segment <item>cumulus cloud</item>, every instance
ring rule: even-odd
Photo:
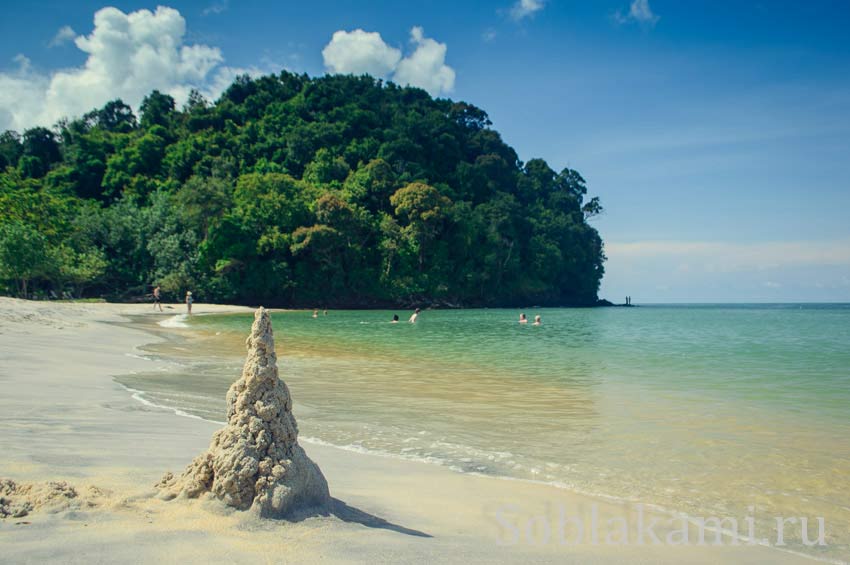
[[[511,18],[516,21],[520,21],[531,16],[544,8],[544,0],[518,0],[511,8],[509,12]]]
[[[341,30],[334,33],[331,40],[322,51],[325,66],[330,73],[341,74],[367,74],[380,78],[390,77],[396,82],[403,85],[410,85],[422,88],[434,96],[452,91],[455,79],[455,71],[445,61],[448,46],[425,36],[422,28],[417,26],[411,29],[411,42],[415,47],[414,51],[402,59],[401,51],[386,44],[378,32],[366,32],[359,28],[351,32]]]
[[[414,27],[411,31],[411,41],[416,47],[414,52],[400,61],[394,75],[394,80],[401,84],[416,86],[422,88],[434,96],[452,91],[454,86],[455,72],[451,67],[445,64],[447,45],[425,37],[422,27]]]
[[[137,109],[145,95],[157,89],[174,97],[179,104],[185,102],[191,89],[196,88],[209,98],[216,98],[237,73],[260,74],[258,69],[237,69],[224,66],[222,53],[218,48],[202,45],[188,45],[183,42],[186,31],[185,20],[177,10],[160,6],[153,12],[143,9],[129,14],[110,6],[97,11],[94,16],[94,29],[89,35],[76,37],[74,44],[88,56],[83,66],[46,73],[34,71],[26,58],[16,58],[18,69],[0,74],[0,131],[7,129],[21,130],[37,125],[50,126],[63,117],[79,116],[117,97]]]
[[[360,75],[367,74],[383,79],[395,70],[401,58],[401,51],[386,44],[378,32],[367,32],[359,28],[350,32],[341,30],[334,33],[331,40],[322,51],[325,66],[331,73]]]
[[[614,15],[614,19],[619,23],[625,23],[634,22],[647,25],[653,25],[658,21],[659,17],[652,10],[649,4],[649,0],[633,0],[629,7],[628,13],[624,14],[618,10]]]
[[[17,66],[15,70],[9,73],[0,73],[0,131],[8,129],[16,129],[20,130],[41,123],[33,119],[42,112],[45,94],[50,84],[49,78],[33,71],[29,59],[23,55],[19,54],[13,59]]]
[[[56,34],[51,40],[48,44],[48,47],[55,47],[60,46],[76,38],[76,33],[71,27],[66,25],[59,29]]]

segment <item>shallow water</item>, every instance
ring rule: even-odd
[[[694,516],[755,517],[758,535],[773,540],[774,516],[808,517],[813,540],[816,536],[815,517],[825,518],[827,547],[804,547],[798,528],[784,532],[788,548],[819,557],[849,559],[850,548],[850,305],[762,305],[706,306],[694,305],[596,309],[528,309],[529,318],[541,313],[544,326],[519,326],[516,310],[425,311],[417,324],[389,324],[393,311],[333,311],[314,320],[308,311],[273,313],[281,372],[293,393],[301,436],[339,446],[437,462],[464,471],[549,482],[587,493],[654,504]],[[169,370],[118,378],[146,401],[216,421],[224,420],[224,392],[239,374],[251,317],[244,314],[191,317],[187,329],[171,328],[169,342],[151,348],[151,353],[173,361]]]

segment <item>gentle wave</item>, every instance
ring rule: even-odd
[[[158,323],[159,326],[167,328],[188,328],[189,326],[187,322],[188,318],[188,314],[179,314],[170,317],[166,319],[159,322]]]
[[[467,469],[448,459],[430,456],[415,456],[404,453],[396,453],[378,449],[369,448],[356,444],[337,444],[314,437],[301,435],[298,439],[305,443],[338,449],[365,455],[437,465],[458,473],[484,478],[548,486],[569,491],[573,493],[616,503],[632,503],[641,502],[600,492],[594,492],[560,481],[548,481],[514,477],[497,474],[489,474]],[[146,406],[170,412],[181,417],[189,418],[224,426],[226,422],[208,419],[173,407],[161,405],[145,398],[144,392],[119,383],[126,390],[131,393],[131,397]],[[818,556],[814,556],[788,549],[774,546],[759,540],[757,544],[776,550],[821,562],[837,565],[847,565],[847,562]],[[683,513],[655,504],[642,502],[643,506],[658,513],[663,513],[676,518],[686,518],[690,524],[700,525],[695,519]],[[749,537],[720,528],[721,533],[744,543],[750,543]],[[702,525],[706,531],[717,532],[718,528]]]
[[[199,420],[220,425],[225,425],[225,422],[207,419],[197,415],[189,413],[174,407],[158,404],[146,398],[144,392],[127,386],[119,382],[118,384],[132,395],[130,397],[146,406],[157,409],[166,411],[182,417]]]
[[[300,436],[298,440],[308,443],[366,455],[430,464],[435,464],[455,472],[472,476],[514,482],[547,486],[564,490],[580,495],[621,504],[642,504],[644,508],[677,519],[684,519],[690,524],[702,528],[707,532],[720,533],[741,543],[750,543],[755,541],[756,545],[833,565],[849,565],[844,561],[812,555],[785,548],[774,546],[761,540],[753,540],[747,536],[724,528],[716,528],[700,522],[699,518],[659,505],[587,490],[561,481],[549,481],[523,478],[497,474],[489,474],[463,468],[445,459],[425,456],[414,456],[367,448],[357,444],[338,445],[315,437]]]
[[[125,356],[136,359],[148,361],[154,361],[154,359],[150,357],[142,355],[140,355],[132,353],[125,353]]]

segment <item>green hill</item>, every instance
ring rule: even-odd
[[[173,98],[155,91],[143,101],[138,120],[129,107],[117,100],[76,120],[0,136],[0,264],[0,275],[9,294],[73,294],[131,298],[143,296],[156,283],[174,299],[190,288],[199,300],[289,306],[368,306],[431,303],[458,305],[595,305],[604,262],[602,240],[586,219],[602,211],[597,198],[585,202],[586,185],[579,173],[568,168],[556,173],[540,158],[523,163],[493,128],[485,112],[467,103],[432,98],[421,89],[401,87],[367,77],[331,76],[316,78],[285,72],[256,79],[241,77],[213,104],[194,92],[183,110],[177,110]]]

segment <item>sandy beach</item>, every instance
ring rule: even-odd
[[[209,500],[160,500],[153,487],[166,471],[179,472],[206,447],[218,425],[141,403],[112,377],[134,371],[150,371],[153,361],[140,358],[139,346],[161,339],[128,323],[127,316],[152,314],[150,305],[43,303],[0,298],[0,478],[26,483],[66,481],[75,488],[78,496],[55,499],[25,516],[0,519],[0,563],[185,562],[428,562],[651,563],[776,563],[811,562],[807,558],[761,546],[725,543],[715,546],[713,532],[701,546],[692,527],[689,545],[653,544],[651,538],[613,545],[606,542],[605,527],[594,544],[587,535],[580,543],[561,543],[563,510],[588,524],[620,518],[631,524],[653,517],[616,502],[594,499],[547,485],[462,474],[440,466],[355,452],[302,442],[309,456],[318,463],[328,481],[334,502],[331,514],[292,521],[258,519]],[[195,314],[252,311],[248,308],[195,304]],[[174,305],[162,318],[184,311],[182,305]],[[655,533],[663,541],[669,532],[658,526]]]

